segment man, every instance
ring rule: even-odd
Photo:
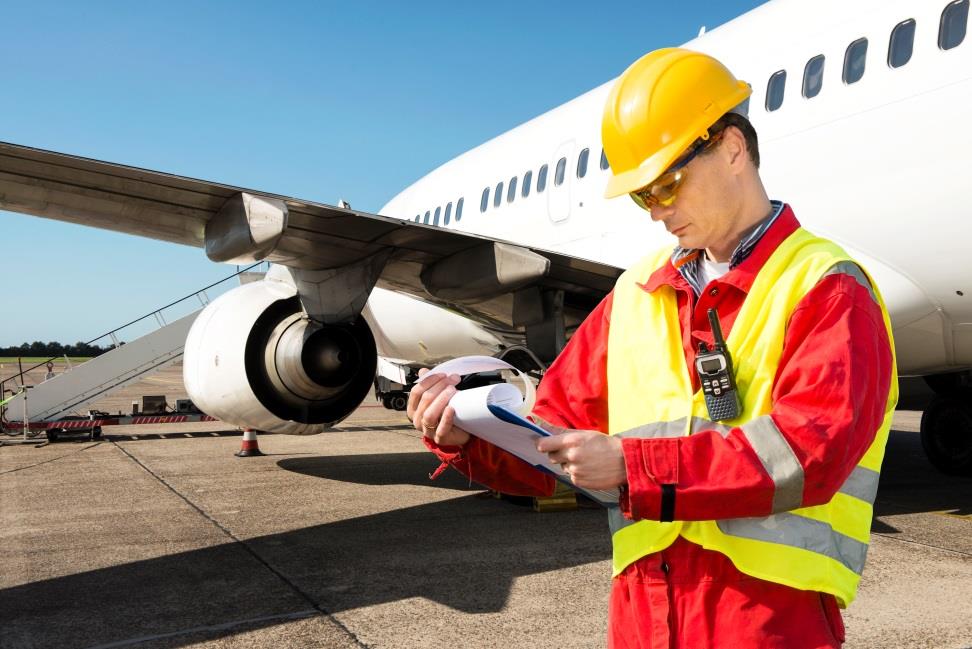
[[[757,136],[746,118],[732,111],[749,97],[750,89],[712,57],[676,48],[646,54],[618,79],[608,99],[602,125],[603,144],[612,169],[607,196],[627,194],[678,238],[678,247],[650,255],[624,273],[609,296],[586,319],[541,382],[533,418],[553,429],[571,429],[537,443],[581,487],[622,489],[618,509],[609,510],[615,573],[608,616],[610,647],[838,647],[845,635],[838,608],[852,601],[864,563],[879,470],[898,392],[888,314],[868,276],[837,246],[802,229],[789,205],[769,200],[760,179]],[[407,411],[431,449],[445,462],[496,490],[525,494],[550,493],[553,482],[520,461],[452,426],[451,398],[458,377],[447,377],[413,389]],[[716,345],[707,312],[715,308],[725,335],[741,410],[728,414],[709,411],[696,367],[697,354]]]

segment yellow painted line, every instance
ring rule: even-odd
[[[971,521],[972,521],[972,514],[956,514],[952,512],[942,510],[944,511],[934,511],[929,513],[931,513],[943,516]]]

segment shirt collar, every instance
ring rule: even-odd
[[[759,270],[775,249],[800,226],[790,206],[779,201],[770,201],[773,208],[772,214],[752,227],[743,237],[730,258],[730,271],[719,280],[731,284],[747,293]],[[659,286],[668,285],[674,288],[692,290],[697,296],[702,288],[696,288],[692,281],[693,273],[696,278],[702,250],[676,247],[669,261],[654,271],[642,287],[649,292],[656,290]]]

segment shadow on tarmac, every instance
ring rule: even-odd
[[[882,469],[879,489],[875,503],[872,530],[881,533],[894,533],[899,531],[881,519],[888,516],[932,512],[945,512],[957,515],[972,515],[972,477],[947,476],[937,471],[929,462],[924,452],[917,432],[891,430]]]
[[[466,613],[492,613],[504,609],[513,581],[522,576],[565,569],[610,558],[610,542],[604,511],[585,510],[539,515],[525,508],[473,495],[283,532],[35,582],[0,591],[0,646],[94,646],[242,620],[285,614],[314,607],[329,613],[422,597]],[[428,484],[429,453],[403,453],[371,456],[302,458],[278,462],[285,469],[329,479],[369,485]],[[208,638],[227,637],[240,632],[282,623],[279,618],[206,633]],[[433,484],[462,491],[474,489],[465,478],[451,471]],[[179,635],[152,646],[179,647],[198,640],[197,636]]]
[[[441,488],[482,491],[482,487],[477,486],[454,470],[448,470],[433,482],[429,482],[429,474],[439,466],[439,460],[429,452],[325,456],[285,459],[277,462],[278,466],[285,470],[309,476],[350,483],[373,485],[432,485]],[[374,471],[375,466],[380,466],[382,470]]]
[[[610,542],[603,511],[592,510],[538,515],[528,509],[471,494],[462,497],[329,523],[48,579],[0,590],[0,647],[94,646],[242,620],[255,621],[204,633],[209,640],[278,624],[284,620],[256,618],[284,615],[312,608],[332,613],[421,597],[467,613],[491,613],[503,610],[516,578],[610,559]],[[897,532],[879,517],[931,511],[972,514],[972,478],[946,477],[933,469],[923,454],[918,433],[892,430],[875,508],[875,532]],[[422,452],[353,456],[289,458],[276,463],[284,470],[328,480],[364,485],[430,485],[426,476],[436,465],[435,459]],[[448,471],[433,485],[462,492],[479,490],[454,471]],[[199,640],[199,634],[186,634],[159,640],[151,646],[179,647]],[[330,517],[327,503],[322,504],[322,518]]]

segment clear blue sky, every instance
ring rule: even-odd
[[[329,203],[345,197],[357,210],[376,211],[403,188],[448,159],[614,77],[639,56],[658,47],[679,44],[695,36],[702,25],[712,28],[760,4],[762,0],[725,0],[684,3],[652,2],[317,2],[13,3],[5,7],[0,53],[4,68],[0,105],[0,140]],[[0,211],[3,263],[0,347],[33,340],[69,342],[88,339],[234,272],[232,267],[209,262],[201,250]]]

